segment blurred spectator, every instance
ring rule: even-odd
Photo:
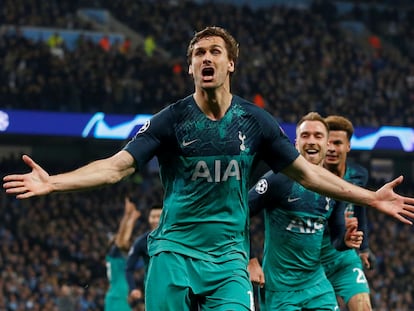
[[[64,41],[62,37],[61,37],[59,33],[55,32],[49,38],[48,37],[47,44],[49,47],[52,55],[54,55],[60,58],[63,58],[64,56]]]
[[[128,37],[127,36],[120,46],[120,50],[121,54],[125,54],[124,55],[129,53],[131,49],[131,39]]]
[[[62,48],[64,44],[64,40],[63,39],[60,35],[59,33],[55,32],[47,39],[47,44],[51,49],[58,48]]]
[[[65,284],[61,286],[59,295],[57,299],[57,305],[58,311],[76,311],[77,309],[77,303],[78,297],[77,299],[77,294],[74,289],[69,286]]]
[[[150,35],[146,37],[144,41],[144,48],[145,52],[148,57],[152,57],[156,48],[156,44],[154,38]]]
[[[110,51],[111,47],[111,43],[109,37],[106,35],[104,35],[99,41],[99,45],[103,51],[108,52]]]

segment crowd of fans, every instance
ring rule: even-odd
[[[162,191],[157,174],[153,172],[145,172],[117,185],[86,192],[67,194],[54,194],[49,196],[20,201],[0,192],[0,311],[30,311],[34,310],[57,311],[84,311],[103,310],[104,297],[108,284],[105,268],[105,257],[110,235],[116,231],[123,211],[123,197],[127,194],[133,194],[139,209],[143,211],[134,231],[134,237],[148,229],[145,210],[155,202],[162,200]],[[368,214],[370,221],[370,248],[376,256],[376,268],[365,271],[371,287],[372,303],[376,311],[408,311],[414,309],[414,288],[412,282],[414,271],[411,263],[414,247],[412,242],[413,228],[398,222],[378,212],[369,210]],[[0,161],[0,175],[27,170],[20,159],[12,158]],[[260,217],[254,217],[251,223],[254,232],[251,245],[259,250],[263,244],[263,224]],[[68,170],[62,165],[47,168],[56,172]],[[142,272],[137,271],[136,280],[142,286]],[[373,180],[369,187],[378,188]]]
[[[110,237],[117,231],[124,207],[124,198],[126,194],[133,198],[142,214],[135,227],[134,238],[148,230],[146,211],[154,204],[162,201],[162,192],[158,176],[148,172],[144,172],[110,188],[105,188],[83,193],[59,194],[23,201],[17,200],[1,191],[0,196],[0,311],[40,310],[49,311],[55,310],[82,311],[103,310],[104,298],[108,285],[105,261],[105,256],[109,248]],[[1,176],[10,170],[21,171],[25,169],[20,160],[11,158],[1,160]],[[142,274],[137,271],[137,284],[142,284]],[[61,164],[56,170],[65,170],[65,165]],[[60,308],[64,300],[66,309]],[[67,308],[70,300],[73,308]]]
[[[363,22],[384,40],[380,46],[365,45],[339,28],[340,18],[318,2],[311,11],[274,7],[255,10],[226,4],[197,4],[192,1],[136,1],[128,0],[106,1],[6,1],[5,9],[0,12],[0,20],[16,27],[17,33],[3,27],[0,36],[0,106],[4,108],[86,112],[104,111],[110,113],[154,113],[166,105],[192,92],[192,83],[187,73],[186,47],[194,32],[210,24],[222,26],[230,31],[240,42],[241,53],[233,83],[233,92],[249,99],[263,98],[265,108],[281,121],[293,123],[310,110],[319,111],[322,115],[339,114],[347,116],[357,125],[369,126],[388,125],[402,125],[414,127],[414,77],[412,28],[408,24],[414,11],[405,10],[403,14],[393,10],[361,12],[356,10],[346,17]],[[116,231],[123,207],[123,196],[132,189],[139,200],[138,205],[143,210],[163,195],[157,177],[151,173],[144,173],[118,185],[86,193],[52,195],[46,198],[19,201],[0,192],[0,311],[41,310],[69,310],[74,311],[103,310],[103,300],[107,285],[104,260],[109,233]],[[412,278],[414,271],[411,262],[413,229],[370,211],[371,228],[370,243],[377,260],[377,268],[366,272],[372,289],[372,301],[376,311],[394,310],[401,311],[414,309]],[[62,45],[62,54],[55,54],[46,41],[33,41],[22,36],[17,27],[27,25],[89,30],[93,26],[76,18],[76,9],[85,4],[99,6],[110,10],[115,16],[145,37],[153,38],[156,50],[160,48],[169,54],[150,53],[142,46],[125,50],[121,41],[107,49],[81,36],[75,49],[71,50]],[[23,169],[19,159],[3,159],[0,163],[0,175]],[[261,222],[257,219],[251,222],[256,231],[252,245],[261,246],[263,239]],[[147,226],[144,220],[138,223],[135,234],[145,231]]]
[[[246,6],[211,3],[198,4],[192,1],[141,1],[119,0],[115,1],[93,1],[94,5],[108,9],[120,20],[143,36],[152,38],[154,49],[168,54],[150,53],[142,46],[124,52],[117,43],[109,50],[87,40],[81,40],[74,51],[65,50],[62,57],[54,56],[45,42],[24,39],[19,33],[3,31],[0,37],[0,54],[3,61],[0,72],[3,83],[0,90],[0,104],[7,108],[56,110],[61,111],[99,111],[125,113],[155,112],[164,106],[192,92],[192,83],[186,69],[186,47],[195,30],[199,30],[207,25],[219,25],[229,30],[240,41],[241,55],[233,83],[233,92],[253,101],[257,95],[262,99],[266,108],[282,121],[295,123],[300,117],[312,109],[324,115],[335,113],[347,116],[357,125],[369,126],[392,125],[414,126],[414,67],[411,63],[412,55],[403,52],[412,51],[412,30],[409,25],[413,11],[408,9],[394,18],[392,24],[399,42],[406,42],[403,49],[381,43],[381,34],[385,38],[387,34],[384,27],[375,27],[380,44],[374,46],[362,43],[340,27],[341,18],[331,6],[322,5],[319,0],[310,10],[298,10],[274,6],[254,10]],[[33,18],[23,18],[46,11],[41,9],[44,1],[34,1],[39,7],[35,11],[11,9],[3,11],[4,19],[16,22],[18,27]],[[347,18],[368,20],[367,26],[378,25],[390,25],[386,18],[394,12],[390,9],[375,15],[375,24],[369,14],[359,14],[357,8]],[[76,7],[69,1],[54,2],[54,13],[68,11],[66,15],[73,16]],[[47,14],[45,26],[49,26],[53,19]],[[8,2],[10,6],[17,1]]]

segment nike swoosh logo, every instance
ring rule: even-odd
[[[287,202],[288,200],[288,204],[289,203],[297,201],[301,199],[300,197],[294,198],[288,197]]]
[[[200,139],[193,139],[195,140],[187,141],[183,141],[182,144],[184,147],[188,146],[199,140]]]

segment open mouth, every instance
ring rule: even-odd
[[[306,153],[310,155],[314,155],[318,153],[319,151],[315,149],[308,149],[307,148]]]
[[[202,73],[203,78],[209,78],[211,79],[213,77],[214,73],[214,68],[208,67],[204,68],[203,68],[201,73]]]

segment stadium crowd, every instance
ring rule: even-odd
[[[149,229],[146,220],[146,209],[162,199],[162,191],[157,174],[145,172],[113,187],[110,192],[105,188],[86,193],[79,193],[56,195],[25,201],[20,201],[1,193],[0,220],[0,310],[10,311],[29,310],[70,310],[74,311],[103,310],[104,298],[108,285],[105,262],[105,255],[109,248],[110,237],[116,232],[123,210],[124,195],[129,195],[133,197],[143,214],[136,224],[133,237],[137,236]],[[18,159],[4,159],[1,163],[1,175],[10,170],[24,170]],[[142,271],[137,271],[137,284],[142,284]]]
[[[309,11],[280,7],[261,8],[254,10],[247,7],[213,3],[198,4],[192,1],[123,1],[102,2],[102,7],[108,9],[120,20],[145,37],[150,36],[154,38],[155,50],[167,51],[169,58],[159,53],[150,53],[142,46],[129,50],[120,49],[122,42],[115,44],[108,50],[81,37],[75,51],[65,50],[62,57],[52,56],[46,42],[25,40],[18,32],[11,32],[5,27],[0,37],[0,54],[3,61],[0,72],[3,82],[0,91],[0,104],[6,108],[57,110],[62,111],[99,111],[123,113],[153,112],[192,91],[185,58],[186,44],[194,31],[208,24],[220,25],[226,28],[239,39],[241,47],[240,61],[233,83],[233,91],[248,99],[261,98],[260,103],[282,121],[295,123],[300,116],[313,109],[324,115],[335,113],[348,117],[358,126],[400,125],[413,126],[414,74],[412,55],[381,41],[374,45],[358,40],[340,27],[339,21],[347,18],[372,20],[369,14],[351,14],[341,17],[332,7],[316,3]],[[408,26],[413,11],[407,10],[392,21],[399,39],[407,37],[405,46],[411,46],[412,29]],[[27,20],[24,16],[45,11],[40,9],[30,11],[16,10],[3,10],[4,20],[20,22],[16,26]],[[376,24],[385,25],[392,8],[381,14],[374,14]],[[75,15],[75,6],[65,4],[69,1],[60,1],[54,5],[67,8],[70,16]],[[383,31],[385,39],[388,28],[377,26],[374,31]],[[45,27],[50,25],[50,14],[46,14]],[[36,2],[41,8],[43,2]],[[56,26],[62,25],[56,19]]]
[[[154,113],[167,104],[192,92],[192,84],[186,69],[185,44],[195,31],[208,24],[220,25],[230,30],[240,42],[241,53],[233,84],[233,92],[253,101],[259,97],[264,99],[264,107],[282,122],[293,122],[312,109],[324,115],[341,114],[350,118],[356,126],[401,125],[414,127],[414,74],[411,19],[413,10],[400,14],[391,9],[361,13],[356,10],[344,18],[362,21],[383,40],[379,46],[360,41],[339,28],[340,17],[323,5],[314,5],[311,11],[274,7],[254,10],[247,7],[236,7],[229,4],[200,4],[190,1],[30,1],[31,5],[21,0],[8,1],[0,14],[0,21],[16,27],[27,25],[89,30],[93,26],[76,18],[76,9],[85,4],[107,8],[122,21],[144,36],[153,36],[157,47],[168,52],[169,58],[157,53],[151,55],[141,46],[133,50],[122,49],[122,42],[115,44],[108,51],[91,41],[80,39],[74,51],[62,46],[64,53],[56,57],[47,42],[28,40],[18,32],[9,32],[8,26],[0,29],[0,107],[11,109],[35,109],[59,111],[126,113]],[[62,194],[20,202],[0,192],[0,311],[43,310],[67,310],[73,311],[102,310],[107,283],[104,259],[110,233],[115,231],[122,212],[123,196],[132,189],[139,200],[138,207],[143,210],[163,195],[156,175],[145,173],[109,189],[100,189],[85,193]],[[394,310],[399,311],[414,310],[412,278],[414,274],[411,257],[414,252],[412,240],[413,229],[388,219],[380,214],[370,212],[371,229],[370,244],[377,259],[376,269],[366,271],[371,286],[373,307],[377,311]],[[19,159],[9,158],[0,161],[0,175],[25,169]],[[252,245],[261,245],[263,239],[261,222],[255,219],[251,225],[257,230]],[[135,236],[147,230],[147,224],[142,219],[136,226]],[[138,272],[137,281],[142,285],[142,276]]]
[[[23,201],[19,201],[1,191],[0,198],[0,311],[26,311],[30,310],[61,311],[82,311],[103,310],[104,297],[108,284],[105,268],[105,257],[110,236],[115,232],[123,210],[123,197],[128,193],[133,193],[143,214],[137,223],[134,232],[134,238],[148,229],[145,210],[162,197],[162,191],[157,174],[144,172],[133,178],[115,186],[99,189],[85,193],[59,194]],[[414,309],[412,277],[414,273],[411,257],[414,252],[414,247],[412,242],[413,228],[390,219],[376,212],[369,211],[370,227],[370,248],[376,256],[376,267],[372,270],[367,270],[366,274],[371,287],[371,297],[374,311],[408,311]],[[0,174],[3,176],[11,171],[16,172],[26,170],[20,159],[11,158],[1,160]],[[263,243],[263,223],[258,216],[252,219],[253,234],[251,246],[259,249]],[[141,287],[143,283],[142,270],[137,270],[136,281]],[[141,310],[143,305],[140,301],[134,310]],[[50,169],[57,171],[66,169],[60,166]],[[370,187],[378,187],[371,182]]]

